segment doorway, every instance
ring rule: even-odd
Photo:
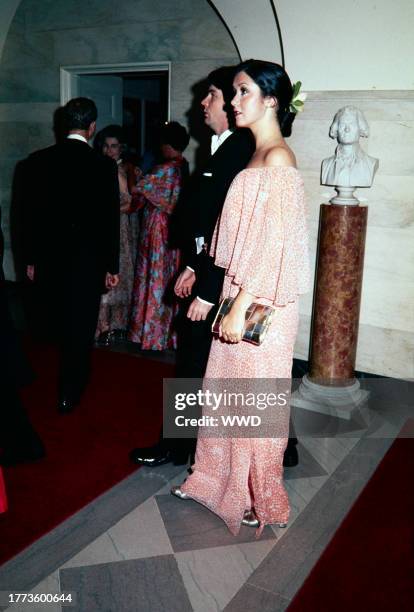
[[[71,98],[81,96],[89,97],[95,101],[98,109],[97,132],[109,124],[117,124],[123,126],[128,148],[132,155],[140,157],[148,150],[153,148],[159,126],[170,119],[170,62],[155,63],[88,66],[69,66],[61,68],[61,105],[65,104]]]

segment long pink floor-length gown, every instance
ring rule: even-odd
[[[214,235],[211,249],[216,265],[226,268],[223,296],[236,296],[241,288],[256,296],[255,301],[275,307],[275,313],[267,335],[259,347],[243,341],[237,344],[229,344],[213,338],[205,379],[229,379],[290,379],[294,346],[298,325],[298,295],[307,292],[309,288],[308,238],[306,224],[303,182],[298,170],[291,167],[246,168],[238,174],[231,185]],[[283,437],[263,438],[208,437],[199,432],[193,472],[181,487],[183,491],[221,517],[234,535],[238,533],[245,510],[253,507],[260,522],[258,536],[266,524],[287,522],[289,515],[289,500],[283,484],[283,456],[287,442],[289,427],[289,409],[281,413],[280,431],[284,432]],[[247,390],[240,380],[240,389]]]

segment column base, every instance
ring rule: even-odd
[[[299,389],[292,393],[291,400],[291,406],[316,412],[343,419],[349,420],[354,416],[355,412],[363,407],[367,402],[369,395],[369,391],[361,389],[359,381],[355,380],[354,384],[346,387],[332,386],[326,386],[315,383],[306,374],[302,379]]]

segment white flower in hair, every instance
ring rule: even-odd
[[[290,112],[295,114],[304,110],[304,103],[307,97],[307,93],[300,92],[300,90],[302,83],[299,81],[293,85],[293,92],[292,99],[290,103],[289,108]]]

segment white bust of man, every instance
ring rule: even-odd
[[[339,187],[368,187],[372,185],[374,175],[378,168],[379,160],[366,154],[359,144],[359,137],[369,137],[369,126],[362,112],[354,106],[346,106],[337,111],[330,128],[330,138],[337,138],[338,144],[334,156],[324,159],[322,163],[321,174],[321,184]]]

